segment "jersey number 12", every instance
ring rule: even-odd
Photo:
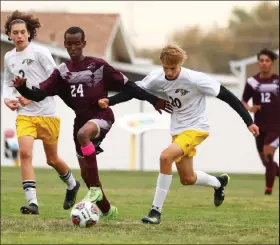
[[[80,97],[84,97],[83,85],[81,84],[77,85],[71,85],[71,93],[72,97],[77,97],[78,94],[79,96]]]
[[[270,96],[272,95],[268,92],[264,93],[261,93],[261,103],[270,103],[271,101]]]

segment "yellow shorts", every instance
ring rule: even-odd
[[[192,157],[196,155],[196,146],[203,142],[209,135],[209,133],[207,132],[198,131],[194,130],[187,130],[177,135],[172,137],[172,143],[176,143],[180,146],[184,153],[182,156],[175,160],[177,161],[174,162],[178,162],[185,156]]]
[[[59,135],[60,127],[60,118],[56,117],[52,117],[32,116],[28,116],[18,115],[16,119],[16,125],[17,137],[19,138],[23,136],[31,136],[35,138],[36,139],[40,139],[46,144],[57,144]]]

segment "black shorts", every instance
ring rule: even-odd
[[[274,148],[278,148],[279,146],[279,132],[264,132],[260,131],[260,133],[256,138],[256,142],[257,148],[259,152],[263,152],[263,149],[264,145],[268,145],[274,147]]]

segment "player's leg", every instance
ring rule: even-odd
[[[36,125],[32,122],[32,117],[24,116],[17,116],[16,123],[16,128],[19,146],[19,155],[21,163],[21,173],[23,189],[25,193],[26,200],[28,201],[29,205],[23,206],[20,208],[21,214],[39,214],[38,203],[36,192],[36,186],[35,175],[34,170],[32,164],[32,155],[34,140],[37,136]]]
[[[102,186],[102,185],[100,182],[100,186],[103,195],[101,200],[96,202],[96,204],[102,213],[101,218],[112,218],[118,214],[118,211],[116,207],[111,205],[104,192]],[[83,157],[79,155],[78,156],[78,160],[80,167],[81,171],[81,175],[84,181],[88,188],[89,190],[90,186],[87,183],[87,176],[86,167],[87,163]]]
[[[268,195],[272,194],[272,189],[274,184],[275,178],[275,177],[278,173],[279,176],[279,169],[278,164],[274,162],[274,155],[276,150],[279,146],[279,133],[277,132],[268,132],[265,137],[264,140],[263,155],[266,166],[266,170],[267,180],[265,194]]]
[[[97,161],[96,156],[96,150],[94,144],[90,141],[91,137],[93,138],[98,135],[98,133],[100,130],[99,126],[94,122],[88,121],[80,128],[78,130],[74,138],[76,137],[78,142],[77,141],[78,147],[77,152],[81,152],[86,164],[82,166],[86,169],[81,171],[86,171],[86,177],[85,181],[87,186],[89,186],[89,190],[85,198],[85,199],[90,201],[94,203],[102,199],[102,193],[100,185],[98,169]]]
[[[77,139],[80,145],[80,149],[85,160],[87,164],[85,166],[87,174],[86,183],[88,187],[89,185],[89,190],[85,198],[85,199],[90,201],[94,203],[100,202],[100,200],[102,204],[103,196],[103,192],[98,172],[98,168],[96,156],[96,150],[92,140],[93,139],[101,138],[102,140],[111,128],[112,124],[111,122],[101,119],[93,119],[84,124],[84,126],[79,129],[77,133]],[[106,216],[109,217],[117,214],[118,212],[116,207],[112,206]]]
[[[202,132],[190,130],[188,130],[174,137],[173,138],[173,143],[166,149],[161,153],[160,162],[160,173],[158,177],[157,186],[152,208],[147,216],[141,219],[145,223],[156,224],[160,223],[161,210],[171,183],[172,177],[172,164],[174,161],[181,162],[184,156],[190,156],[187,158],[185,158],[184,167],[186,168],[179,169],[182,177],[181,179],[184,183],[195,184],[193,183],[201,184],[205,183],[213,187],[217,188],[217,191],[221,186],[220,181],[215,177],[207,174],[201,171],[194,173],[193,169],[192,158],[195,154],[195,147],[210,135],[206,132]],[[186,173],[183,175],[184,171],[185,169]],[[196,179],[198,175],[198,182]],[[227,177],[226,177],[228,182],[228,175]]]
[[[193,158],[195,150],[195,148],[188,153],[192,156],[190,157],[187,155],[183,157],[180,161],[176,163],[177,170],[179,175],[181,184],[184,185],[195,185],[206,186],[214,188],[214,204],[215,206],[219,206],[223,203],[225,195],[224,194],[224,190],[227,185],[229,181],[229,176],[225,174],[224,174],[220,176],[214,176],[210,175],[205,172],[197,170],[195,172],[193,169]]]
[[[37,117],[37,124],[38,125],[37,132],[37,138],[42,139],[45,153],[47,162],[48,165],[54,168],[57,172],[60,178],[66,185],[66,193],[63,205],[63,209],[67,210],[74,206],[76,199],[77,194],[80,186],[80,182],[76,181],[69,167],[65,162],[65,161],[58,156],[58,141],[60,130],[60,119],[56,117]]]
[[[278,164],[272,160],[272,161],[269,153],[273,153],[273,156],[275,151],[274,149],[269,149],[272,148],[268,145],[278,138],[273,137],[269,137],[268,133],[260,132],[259,136],[256,137],[256,144],[259,155],[263,164],[265,168],[265,194],[271,194],[272,192],[272,183],[274,183],[275,175],[279,175],[279,171]],[[265,145],[269,147],[266,147],[266,156],[264,152]],[[274,147],[276,149],[277,147],[278,146]],[[273,162],[272,164],[270,163]]]
[[[155,195],[154,194],[154,198],[151,210],[149,212],[148,216],[146,216],[142,218],[142,222],[146,223],[155,224],[159,224],[161,221],[161,213],[163,205],[170,187],[172,180],[172,164],[177,158],[182,156],[184,153],[182,149],[176,143],[172,143],[169,147],[162,152],[160,158],[160,172],[158,176]]]
[[[67,210],[74,206],[79,188],[80,188],[80,184],[79,181],[75,180],[75,179],[69,167],[58,155],[57,148],[57,144],[48,144],[44,143],[44,150],[45,152],[48,165],[54,168],[57,172],[60,178],[66,185],[66,193],[63,204],[63,209]]]

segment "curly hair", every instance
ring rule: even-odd
[[[5,25],[5,35],[6,33],[8,36],[11,31],[11,26],[17,23],[22,23],[22,21],[25,22],[26,27],[28,32],[29,32],[30,36],[27,41],[31,41],[37,34],[37,30],[35,29],[39,29],[41,26],[39,19],[34,17],[33,14],[24,13],[17,10],[12,13],[12,14],[8,16]],[[8,39],[11,41],[11,40],[9,37]]]
[[[265,55],[267,56],[272,60],[270,61],[274,61],[278,59],[278,55],[272,51],[265,48],[266,49],[262,49],[257,55],[257,59],[259,60],[261,55]]]

